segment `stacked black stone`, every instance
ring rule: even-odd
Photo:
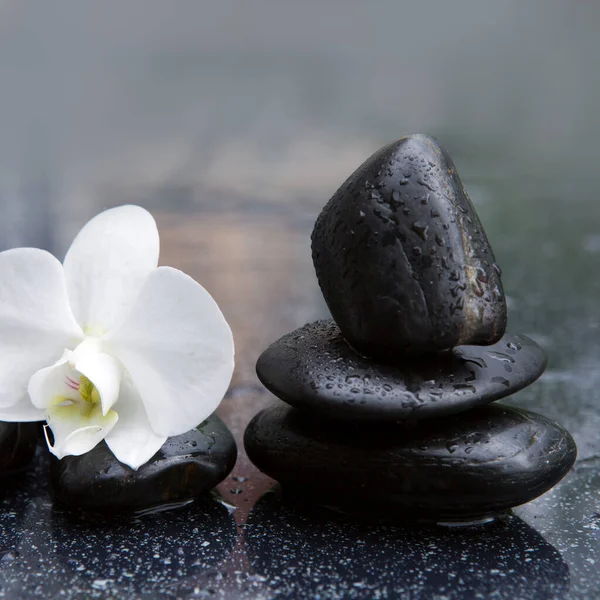
[[[260,355],[256,370],[264,386],[289,405],[278,404],[257,414],[246,429],[245,444],[250,460],[296,496],[346,510],[371,512],[385,510],[387,515],[452,520],[485,518],[529,501],[551,488],[568,472],[576,459],[576,446],[569,433],[558,424],[536,413],[490,403],[524,388],[539,378],[546,366],[545,353],[527,336],[505,334],[507,313],[500,271],[477,215],[463,187],[450,156],[430,136],[412,135],[384,147],[367,160],[338,190],[318,217],[312,236],[313,259],[319,283],[334,320],[311,323],[281,338]]]

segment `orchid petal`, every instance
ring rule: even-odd
[[[170,436],[182,434],[202,422],[217,408],[229,385],[234,367],[234,349],[232,333],[216,302],[202,286],[180,271],[167,267],[160,267],[149,276],[129,317],[107,342],[130,375],[142,399],[152,428],[157,435]]]
[[[0,408],[0,421],[15,422],[28,422],[41,421],[45,420],[46,416],[44,411],[37,408],[32,404],[28,395],[26,395],[14,405],[8,407]]]
[[[167,437],[155,434],[151,427],[143,404],[138,392],[129,377],[125,377],[121,384],[121,392],[118,404],[115,408],[119,416],[118,424],[110,431],[105,440],[108,446],[118,460],[135,470],[151,459],[166,441]]]
[[[123,371],[118,360],[109,355],[100,353],[84,353],[82,356],[77,358],[75,362],[75,369],[89,379],[96,388],[100,396],[103,415],[106,415],[111,408],[119,398],[119,390]]]
[[[79,384],[79,376],[74,370],[69,361],[73,352],[66,350],[61,359],[51,366],[38,370],[31,378],[28,385],[28,390],[29,396],[34,407],[45,410],[66,400],[80,400],[78,388]]]
[[[159,248],[159,238],[156,224],[151,214],[141,207],[128,205],[103,212],[87,223],[79,233],[68,251],[64,263],[69,299],[76,319],[87,334],[102,335],[113,329],[128,313],[135,301],[145,280],[158,264]]]
[[[72,314],[69,303],[63,269],[59,261],[46,251],[28,248],[19,248],[0,253],[0,407],[6,409],[20,402],[24,398],[29,380],[36,371],[56,361],[66,347],[81,340],[83,335]]]
[[[106,415],[102,415],[102,410],[100,405],[89,406],[88,403],[75,403],[49,408],[47,416],[48,425],[52,431],[55,443],[51,444],[47,438],[49,448],[52,453],[60,459],[68,455],[78,456],[84,454],[92,449],[105,438],[118,421],[118,414],[111,409]]]

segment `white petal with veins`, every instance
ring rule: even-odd
[[[61,359],[51,366],[39,370],[31,377],[28,387],[29,396],[33,405],[37,408],[46,410],[51,407],[62,402],[66,399],[79,400],[80,396],[78,390],[79,382],[79,377],[69,362],[72,352],[66,350]]]
[[[111,348],[111,353],[118,357],[130,375],[142,399],[152,428],[157,435],[170,436],[182,434],[206,419],[219,405],[230,383],[234,366],[234,345],[230,328],[215,301],[201,285],[180,271],[167,267],[155,269],[148,279],[129,318],[107,341]]]
[[[106,415],[118,399],[121,380],[123,371],[118,360],[108,354],[88,352],[77,356],[77,348],[73,354],[78,357],[74,361],[75,370],[87,377],[95,386],[100,396],[103,415]]]
[[[155,221],[148,211],[140,207],[127,205],[103,212],[87,223],[77,236],[66,255],[64,264],[68,293],[74,316],[87,334],[101,336],[114,328],[127,314],[134,303],[145,280],[157,266],[159,253],[159,237]]]
[[[84,335],[74,319],[69,306],[63,269],[59,261],[47,252],[38,249],[20,248],[0,253],[0,408],[6,409],[20,402],[26,393],[29,379],[37,370],[52,364],[60,358],[65,348],[80,341]],[[21,420],[17,411],[11,419],[11,410],[6,410],[6,420]]]
[[[152,458],[165,442],[168,437],[155,434],[151,427],[142,401],[130,378],[126,375],[121,384],[121,393],[118,405],[114,408],[118,411],[119,419],[118,426],[114,427],[106,438],[106,443],[118,460],[134,469],[138,468]]]

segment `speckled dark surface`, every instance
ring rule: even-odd
[[[52,504],[48,488],[49,454],[40,449],[35,467],[25,474],[2,482],[2,498],[0,505],[0,598],[133,598],[144,597],[179,598],[183,595],[192,597],[196,588],[209,589],[218,583],[220,574],[217,568],[233,549],[236,537],[236,524],[227,508],[209,498],[175,511],[127,517],[105,516],[68,511]]]
[[[492,346],[462,346],[443,354],[396,360],[396,364],[387,364],[362,357],[347,344],[335,323],[328,320],[308,324],[282,337],[261,354],[257,362],[257,376],[271,392],[286,402],[300,409],[344,420],[414,420],[458,412],[513,394],[536,380],[546,367],[546,355],[537,344],[525,336],[508,334]]]
[[[247,541],[250,564],[259,572],[267,575],[276,598],[323,598],[348,599],[420,597],[459,600],[466,598],[489,598],[499,594],[500,598],[561,598],[568,592],[570,575],[568,566],[558,551],[535,530],[519,518],[512,516],[493,524],[467,530],[408,526],[401,529],[381,525],[375,527],[339,516],[332,516],[282,503],[275,492],[261,498],[250,515]]]

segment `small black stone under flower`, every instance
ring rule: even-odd
[[[259,469],[281,482],[287,492],[329,506],[356,511],[370,506],[382,514],[443,520],[480,519],[532,500],[555,485],[572,467],[577,453],[573,438],[559,425],[536,413],[499,405],[484,406],[532,384],[543,372],[547,363],[543,351],[526,336],[505,334],[507,316],[500,271],[478,218],[447,153],[429,136],[413,135],[386,146],[369,158],[337,191],[318,218],[313,233],[313,258],[319,282],[334,319],[308,324],[274,343],[258,359],[257,372],[265,387],[291,406],[277,405],[258,413],[245,431],[246,452]]]
[[[145,464],[135,471],[117,460],[104,441],[82,456],[67,456],[60,460],[52,457],[51,476],[54,499],[65,505],[94,511],[123,512],[173,507],[188,503],[207,493],[229,474],[236,462],[237,452],[235,441],[230,431],[217,415],[213,414],[204,423],[184,434],[168,438],[160,450]]]

